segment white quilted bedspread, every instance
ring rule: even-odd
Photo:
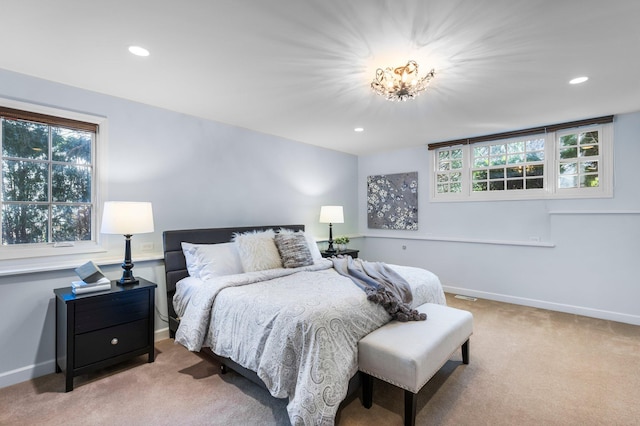
[[[182,317],[175,340],[194,352],[208,346],[218,355],[230,358],[241,365],[256,372],[274,397],[289,399],[288,413],[292,425],[333,425],[338,406],[346,396],[349,379],[357,372],[357,342],[365,335],[389,321],[390,317],[382,307],[366,300],[366,294],[348,278],[338,275],[333,269],[330,261],[322,260],[311,266],[293,269],[278,269],[221,277],[208,281],[193,293]],[[413,291],[413,307],[428,302],[446,304],[443,291],[437,276],[423,269],[390,265],[408,281]]]

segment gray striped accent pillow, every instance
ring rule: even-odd
[[[279,252],[284,268],[294,268],[304,266],[312,265],[314,262],[305,237],[303,233],[279,233],[274,236],[275,243]]]

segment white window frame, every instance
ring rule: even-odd
[[[469,145],[456,145],[438,149],[433,151],[429,151],[432,157],[432,161],[431,161],[433,173],[431,173],[432,178],[431,189],[431,200],[435,201],[437,190],[437,177],[439,165],[439,158],[438,154],[443,151],[451,151],[459,149],[462,149],[462,168],[460,171],[462,175],[462,191],[457,193],[437,194],[439,198],[437,201],[442,201],[440,197],[446,197],[448,201],[468,201],[471,186],[470,157],[471,159]]]
[[[613,197],[613,166],[613,124],[606,124],[563,130],[555,133],[554,157],[555,161],[555,166],[550,177],[554,179],[555,185],[553,194],[554,198],[563,198],[567,199],[576,198],[602,198]],[[557,183],[558,181],[558,168],[560,161],[557,146],[560,137],[569,134],[587,132],[597,130],[600,132],[599,175],[599,186],[594,188],[559,188]]]
[[[0,98],[0,105],[10,108],[96,124],[98,128],[94,142],[93,157],[94,175],[92,181],[92,241],[78,241],[67,243],[44,243],[5,245],[0,244],[0,261],[9,260],[7,261],[42,257],[69,255],[75,255],[107,251],[101,245],[99,230],[105,191],[106,161],[108,126],[107,118],[103,117],[46,106],[28,103],[10,99]],[[21,264],[11,262],[5,265],[9,270]]]
[[[472,144],[447,146],[433,150],[429,150],[429,163],[431,167],[430,202],[500,201],[517,200],[552,199],[603,198],[613,197],[613,123],[584,126],[544,133],[506,139],[500,139]],[[493,144],[514,142],[534,138],[545,138],[544,184],[542,189],[505,190],[476,192],[472,191],[471,167],[472,151],[474,147]],[[600,147],[599,164],[599,186],[592,188],[578,188],[564,189],[558,187],[558,172],[559,162],[557,146],[560,136],[568,134],[588,131],[598,130]],[[454,149],[463,149],[462,191],[458,193],[437,193],[438,152]]]

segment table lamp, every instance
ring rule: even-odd
[[[329,244],[326,252],[331,253],[337,252],[333,246],[332,229],[332,223],[344,223],[343,208],[342,206],[321,206],[320,217],[320,223],[329,223]]]
[[[124,261],[122,265],[123,271],[122,278],[116,283],[119,285],[126,285],[137,284],[139,281],[133,277],[132,269],[134,265],[131,258],[131,237],[135,234],[154,232],[154,226],[152,208],[151,202],[133,202],[111,201],[105,202],[101,227],[101,233],[108,234],[120,234],[125,236],[125,250]]]

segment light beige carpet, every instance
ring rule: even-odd
[[[426,425],[640,425],[640,327],[485,300],[466,301],[447,296],[449,305],[468,310],[474,314],[474,333],[471,339],[469,365],[462,365],[460,353],[456,352],[452,358],[421,391],[418,398],[417,424]],[[142,357],[109,369],[76,378],[74,392],[64,393],[64,377],[60,374],[52,374],[0,390],[0,425],[288,425],[286,402],[272,398],[267,392],[233,372],[220,376],[218,366],[202,356],[189,352],[171,340],[156,342],[156,362],[149,364]],[[369,410],[362,407],[358,393],[345,401],[337,417],[338,425],[402,425],[403,391],[377,380],[374,386],[374,406]]]

